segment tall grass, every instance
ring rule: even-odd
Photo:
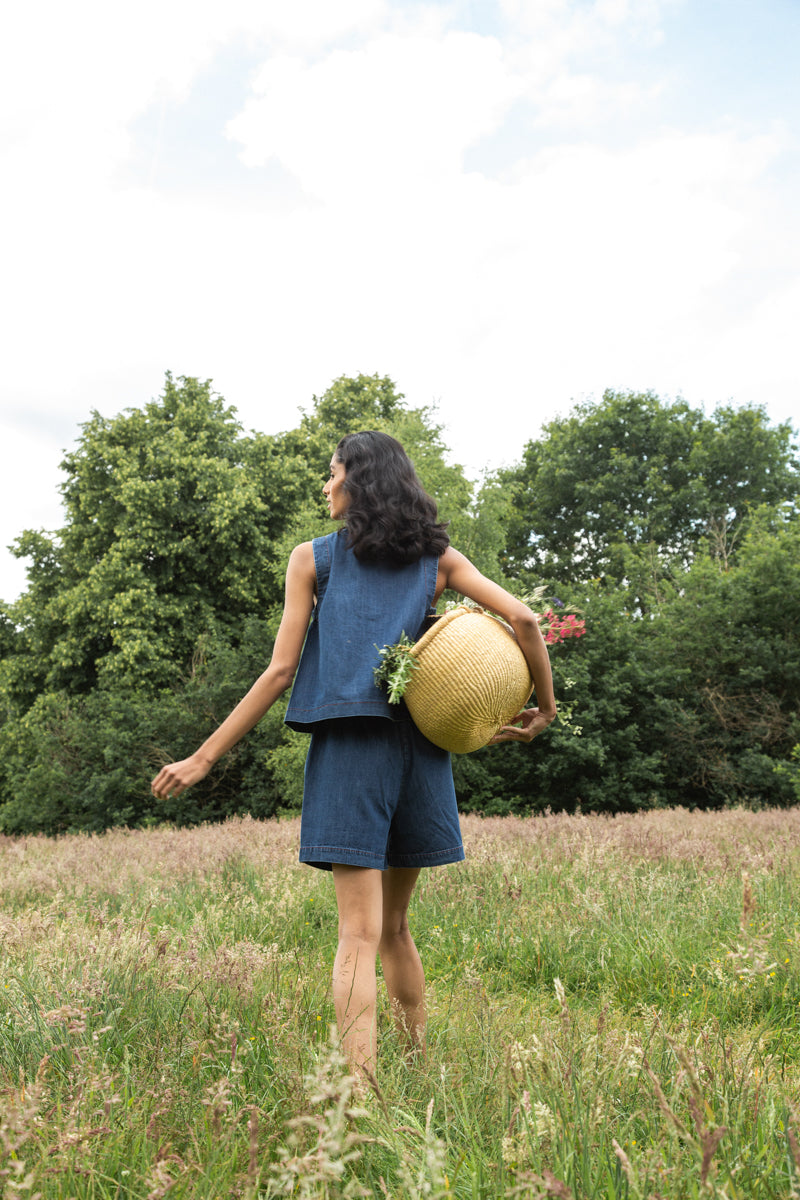
[[[408,1065],[384,1010],[377,1094],[356,1094],[336,1046],[329,983],[337,920],[330,877],[295,864],[297,823],[242,820],[190,830],[113,831],[101,837],[0,838],[0,1192],[9,1198],[310,1197],[487,1197],[625,1198],[800,1197],[800,1036],[800,915],[800,811],[700,814],[675,811],[616,817],[465,818],[466,864],[424,873],[410,916],[429,979],[429,1043],[427,1060]]]

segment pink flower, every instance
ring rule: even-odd
[[[552,645],[563,641],[570,637],[578,638],[585,633],[585,622],[573,613],[566,613],[562,616],[557,615],[553,608],[549,608],[537,616],[546,643]]]

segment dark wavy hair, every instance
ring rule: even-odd
[[[426,554],[440,555],[450,545],[445,523],[439,523],[436,503],[424,489],[405,450],[395,438],[378,431],[363,431],[344,436],[336,446],[335,457],[345,468],[344,489],[348,497],[345,524],[348,543],[360,561],[389,561],[401,564],[414,562]]]

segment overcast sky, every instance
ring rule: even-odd
[[[295,426],[299,410],[341,374],[389,374],[413,406],[437,402],[446,442],[471,476],[517,458],[544,421],[609,388],[647,390],[712,411],[718,403],[763,403],[774,421],[800,418],[800,246],[796,230],[800,201],[800,3],[796,0],[438,0],[140,0],[135,6],[108,0],[28,0],[8,6],[0,28],[2,439],[0,450],[0,598],[10,600],[24,587],[24,568],[3,549],[22,529],[60,526],[59,462],[94,407],[108,417],[160,394],[165,371],[211,379],[247,427],[274,433]]]

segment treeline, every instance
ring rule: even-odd
[[[450,462],[433,411],[409,408],[389,378],[365,376],[337,379],[290,431],[274,436],[246,432],[208,382],[168,376],[161,398],[109,420],[94,412],[63,464],[65,525],[57,534],[25,531],[14,550],[29,562],[27,591],[0,613],[0,831],[93,831],[166,819],[185,824],[245,812],[261,817],[300,807],[306,738],[283,727],[284,701],[198,786],[173,804],[154,801],[147,783],[161,763],[187,755],[219,723],[267,663],[280,616],[285,565],[295,543],[331,530],[321,491],[333,447],[344,432],[382,427],[402,440],[449,525],[452,539],[486,573],[520,595],[544,584],[546,604],[580,610],[587,635],[553,647],[552,660],[562,718],[531,747],[500,746],[453,760],[462,809],[498,813],[584,808],[611,812],[677,804],[699,807],[786,805],[800,800],[800,529],[798,460],[789,425],[770,426],[763,408],[720,408],[710,416],[651,394],[611,393],[547,424],[514,468],[492,474],[476,487]]]

